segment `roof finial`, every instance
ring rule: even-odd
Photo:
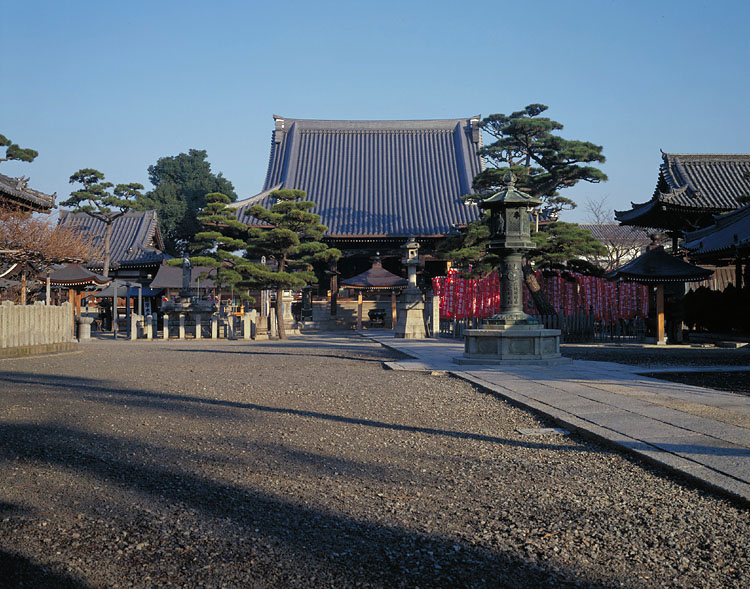
[[[504,178],[505,185],[509,188],[513,188],[515,187],[516,179],[517,179],[510,168],[509,168]]]

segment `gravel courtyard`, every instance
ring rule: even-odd
[[[676,587],[750,587],[750,514],[747,509],[684,483],[609,448],[572,436],[519,434],[516,428],[539,428],[551,425],[459,379],[383,369],[393,353],[355,335],[320,335],[279,342],[97,342],[83,346],[84,353],[0,361],[0,587],[506,587],[573,586]]]

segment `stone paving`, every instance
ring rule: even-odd
[[[701,484],[750,503],[750,397],[643,377],[638,372],[654,373],[653,369],[612,363],[576,360],[567,365],[551,367],[512,366],[507,367],[458,365],[453,361],[463,353],[463,341],[440,339],[410,340],[396,339],[390,333],[369,331],[362,334],[387,347],[400,351],[412,359],[387,363],[394,370],[447,372],[478,385],[518,404],[532,409],[554,420],[566,428],[605,441],[685,476]]]

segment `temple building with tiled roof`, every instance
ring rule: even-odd
[[[239,219],[248,224],[256,222],[247,212],[253,204],[271,205],[270,192],[281,188],[305,190],[308,199],[316,203],[315,211],[327,227],[326,242],[349,253],[355,251],[400,256],[400,245],[413,235],[424,245],[441,237],[457,226],[464,225],[478,218],[477,207],[465,205],[460,196],[472,193],[472,180],[484,167],[477,151],[481,146],[480,117],[449,119],[401,121],[340,121],[293,119],[275,116],[268,170],[262,192],[256,196],[231,204],[237,210]]]
[[[163,250],[163,244],[159,230],[157,212],[153,210],[147,211],[130,211],[114,220],[110,246],[111,252],[110,277],[133,280],[147,280],[149,275],[153,278],[163,260],[169,257]],[[103,243],[106,227],[104,222],[85,213],[75,213],[64,209],[60,213],[59,225],[74,228],[94,237],[94,246],[98,254],[85,264],[90,270],[101,271],[104,257]]]
[[[737,289],[750,289],[750,204],[736,210],[716,217],[713,224],[698,230],[686,234],[683,246],[688,251],[691,259],[703,264],[708,263],[716,266],[718,276],[726,275],[731,276],[730,280]],[[722,290],[727,284],[719,284],[717,289]]]
[[[662,164],[660,165],[657,186],[651,199],[645,203],[633,204],[631,210],[614,212],[620,224],[662,229],[676,241],[684,231],[696,230],[713,223],[714,215],[732,211],[742,206],[741,198],[750,194],[750,154],[670,154],[662,152]]]
[[[8,206],[31,212],[50,213],[51,209],[55,207],[55,202],[56,194],[50,195],[31,188],[28,185],[29,178],[21,177],[17,178],[13,178],[0,174],[0,205]]]

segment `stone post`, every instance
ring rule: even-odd
[[[436,295],[433,295],[432,300],[432,316],[431,321],[433,328],[432,338],[440,339],[440,297]]]
[[[150,341],[153,337],[153,318],[151,315],[147,315],[145,319],[146,323],[145,324],[145,338]]]
[[[181,314],[180,312],[179,317],[178,339],[183,340],[185,339],[185,316],[182,312]]]
[[[211,339],[217,339],[218,337],[218,314],[215,313],[211,315]]]
[[[202,317],[200,313],[195,313],[195,333],[194,335],[196,340],[200,340],[202,336],[201,329],[201,325]]]
[[[129,323],[128,340],[132,341],[136,340],[138,336],[138,320],[139,316],[131,310],[129,317]]]
[[[292,304],[294,301],[294,297],[290,291],[283,291],[282,302],[282,314],[285,327],[286,330],[292,332],[298,329],[296,322],[291,310]]]
[[[270,318],[270,337],[274,337],[274,338],[278,336],[278,326],[276,320],[276,308],[272,307],[269,314]]]
[[[248,313],[250,320],[250,337],[255,340],[257,336],[257,325],[258,315],[257,310],[253,309]]]
[[[242,333],[243,331],[242,337],[246,340],[251,339],[251,320],[250,313],[247,312],[242,315]]]
[[[169,337],[169,319],[168,314],[165,313],[163,317],[163,339],[168,341]]]

